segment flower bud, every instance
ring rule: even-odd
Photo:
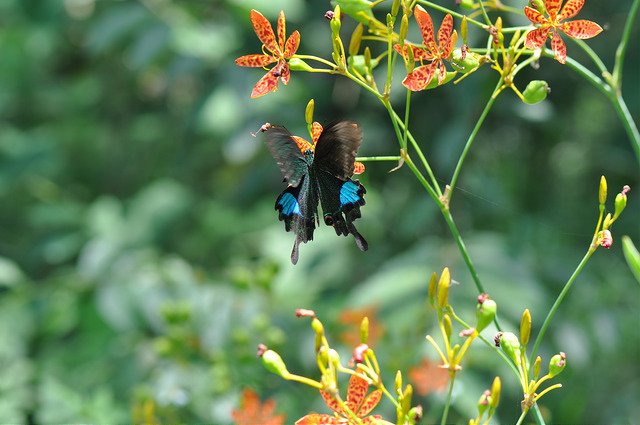
[[[305,119],[306,123],[310,126],[313,124],[314,104],[314,99],[311,99],[308,103],[305,110]],[[309,317],[315,317],[315,313],[313,311],[309,310],[313,315]]]
[[[398,396],[401,396],[402,392],[402,374],[400,370],[398,370],[396,374],[394,385],[394,387]]]
[[[479,332],[486,328],[494,319],[497,311],[497,305],[495,301],[487,297],[488,298],[483,298],[483,302],[481,304],[479,296],[479,301],[477,305],[476,318],[477,318],[476,329]]]
[[[448,295],[450,284],[450,274],[449,269],[445,267],[441,275],[440,279],[438,283],[437,296],[437,304],[438,308],[445,308],[448,304]]]
[[[602,231],[601,231],[598,238],[599,242],[599,245],[607,249],[608,249],[612,246],[613,242],[612,233],[608,230],[604,230]]]
[[[605,176],[603,175],[600,180],[599,187],[599,204],[603,206],[606,202],[607,196],[607,182]]]
[[[318,352],[323,344],[324,336],[324,329],[322,324],[318,318],[314,317],[311,324],[314,331],[316,335],[315,340],[315,346],[316,352]]]
[[[408,29],[408,24],[409,24],[407,15],[403,15],[401,19],[401,22],[399,34],[399,43],[404,46],[404,41],[405,41]]]
[[[389,13],[386,16],[386,20],[387,28],[390,34],[392,32],[395,22],[395,16]]]
[[[425,90],[432,89],[436,88],[447,83],[453,79],[456,75],[458,73],[454,71],[452,72],[447,72],[444,81],[440,84],[437,78],[433,78],[431,82],[425,87]]]
[[[412,425],[416,424],[420,422],[423,416],[423,409],[421,405],[418,405],[410,409],[407,415],[408,420],[410,421],[409,424]]]
[[[544,5],[543,0],[530,0],[530,6],[535,9],[539,12],[543,14],[546,12],[546,9]]]
[[[491,391],[486,389],[480,397],[477,404],[479,415],[480,416],[481,416],[485,413],[488,408],[490,403]]]
[[[516,336],[516,335],[510,332],[504,332],[500,337],[500,346],[510,359],[514,361],[517,366],[521,366],[521,353],[520,342]]]
[[[368,342],[369,330],[369,321],[368,317],[363,317],[360,328],[360,339],[361,343],[365,344]]]
[[[451,63],[454,68],[461,73],[465,74],[473,70],[479,66],[479,61],[476,54],[470,52],[466,52],[463,54],[462,48],[457,48],[453,51]]]
[[[290,374],[287,369],[285,364],[279,354],[272,350],[268,349],[262,353],[261,357],[264,365],[267,370],[286,379]]]
[[[615,202],[615,212],[612,220],[616,220],[625,208],[627,203],[627,196],[626,194],[630,191],[630,187],[627,185],[625,185],[622,191],[616,195]]]
[[[306,72],[313,71],[314,68],[301,59],[297,58],[292,58],[288,61],[290,70],[295,71],[299,71]]]
[[[369,74],[366,61],[365,55],[356,55],[354,56],[349,56],[347,60],[348,65],[351,70],[354,70],[361,75],[365,75]],[[373,69],[379,64],[379,60],[375,58],[370,58],[370,64]],[[365,52],[367,51],[365,48]]]
[[[429,301],[432,306],[434,306],[435,302],[435,298],[437,286],[437,273],[433,272],[430,278],[428,288],[428,295]]]
[[[461,0],[459,3],[460,7],[464,9],[471,10],[475,9],[475,0]]]
[[[451,340],[452,330],[452,324],[450,316],[446,313],[443,317],[443,326],[448,340]]]
[[[520,342],[523,347],[525,347],[529,340],[530,336],[532,319],[531,320],[531,315],[528,309],[525,309],[523,313],[521,318],[520,329]]]
[[[295,310],[295,314],[297,318],[304,317],[315,317],[315,312],[312,310],[299,308]],[[308,104],[306,110],[305,115],[307,119],[307,122],[311,122],[310,121],[308,117],[313,115],[313,99],[311,99]]]
[[[492,384],[491,393],[491,407],[496,408],[499,404],[500,397],[501,391],[501,382],[500,378],[496,375]]]
[[[362,39],[363,31],[364,27],[362,23],[359,23],[353,31],[349,45],[349,56],[357,55],[358,51],[359,51]]]
[[[566,355],[564,352],[560,352],[560,353],[553,356],[550,361],[549,366],[549,374],[552,378],[562,372],[566,365]]]
[[[467,45],[468,27],[466,15],[464,15],[462,20],[460,29],[463,45]]]
[[[372,63],[371,51],[369,47],[367,46],[364,51],[364,61],[366,69],[367,72],[373,68]]]
[[[604,219],[602,225],[602,229],[609,229],[613,223],[612,215],[609,213],[608,212]]]
[[[411,401],[413,393],[413,389],[411,384],[407,384],[404,391],[402,395],[402,400],[401,405],[403,409],[403,411],[407,411],[410,409],[411,405]]]
[[[542,80],[531,80],[528,84],[523,93],[524,102],[528,104],[535,104],[545,100],[550,90],[549,86],[546,81]]]
[[[391,12],[392,16],[396,17],[399,11],[399,8],[401,4],[401,0],[394,0],[393,4],[392,5]]]
[[[329,349],[327,353],[327,359],[330,364],[334,366],[333,367],[337,369],[339,367],[340,363],[340,357],[338,353],[335,349]]]
[[[339,34],[341,26],[341,22],[339,18],[336,18],[337,14],[335,14],[333,18],[330,21],[330,25],[332,33],[334,39],[339,37]],[[337,8],[339,7],[338,5]]]
[[[533,373],[533,379],[537,381],[539,375],[541,364],[541,360],[542,360],[540,356],[537,356],[535,362],[534,360]]]

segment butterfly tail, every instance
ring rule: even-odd
[[[298,261],[299,255],[299,247],[300,239],[296,236],[291,254],[291,261],[293,265],[296,265]]]
[[[347,221],[347,228],[349,229],[349,233],[350,233],[354,236],[356,243],[356,244],[361,251],[367,251],[368,249],[368,244],[364,237],[359,233],[351,221]]]

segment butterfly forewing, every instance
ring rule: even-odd
[[[298,186],[303,176],[308,173],[308,164],[290,132],[285,128],[281,126],[271,126],[265,131],[268,148],[275,159],[286,182],[292,186]]]
[[[323,130],[316,144],[313,166],[319,169],[327,171],[339,179],[344,181],[350,178],[353,174],[355,157],[362,140],[362,133],[359,127],[355,122],[347,121],[340,121],[329,125]]]

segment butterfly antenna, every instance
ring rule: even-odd
[[[269,123],[264,123],[257,132],[251,132],[250,134],[254,137],[256,137],[258,133],[265,132],[271,128],[273,126]]]

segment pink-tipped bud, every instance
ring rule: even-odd
[[[258,131],[254,133],[250,133],[253,137],[257,137],[255,136],[260,132],[265,132],[271,128],[273,126],[269,123],[266,123],[262,125]]]
[[[296,317],[300,318],[301,317],[311,317],[315,318],[316,316],[314,311],[309,309],[305,309],[299,308],[295,310],[295,313]]]
[[[356,363],[363,363],[364,361],[364,357],[369,347],[367,344],[362,343],[357,346],[356,347],[353,352],[353,358]]]
[[[562,372],[566,364],[566,355],[564,352],[560,352],[560,353],[553,356],[550,361],[549,366],[549,375],[552,377],[557,375]]]
[[[604,248],[608,249],[612,246],[613,242],[613,239],[610,231],[608,230],[604,230],[600,232],[599,241],[600,246],[604,247]]]

